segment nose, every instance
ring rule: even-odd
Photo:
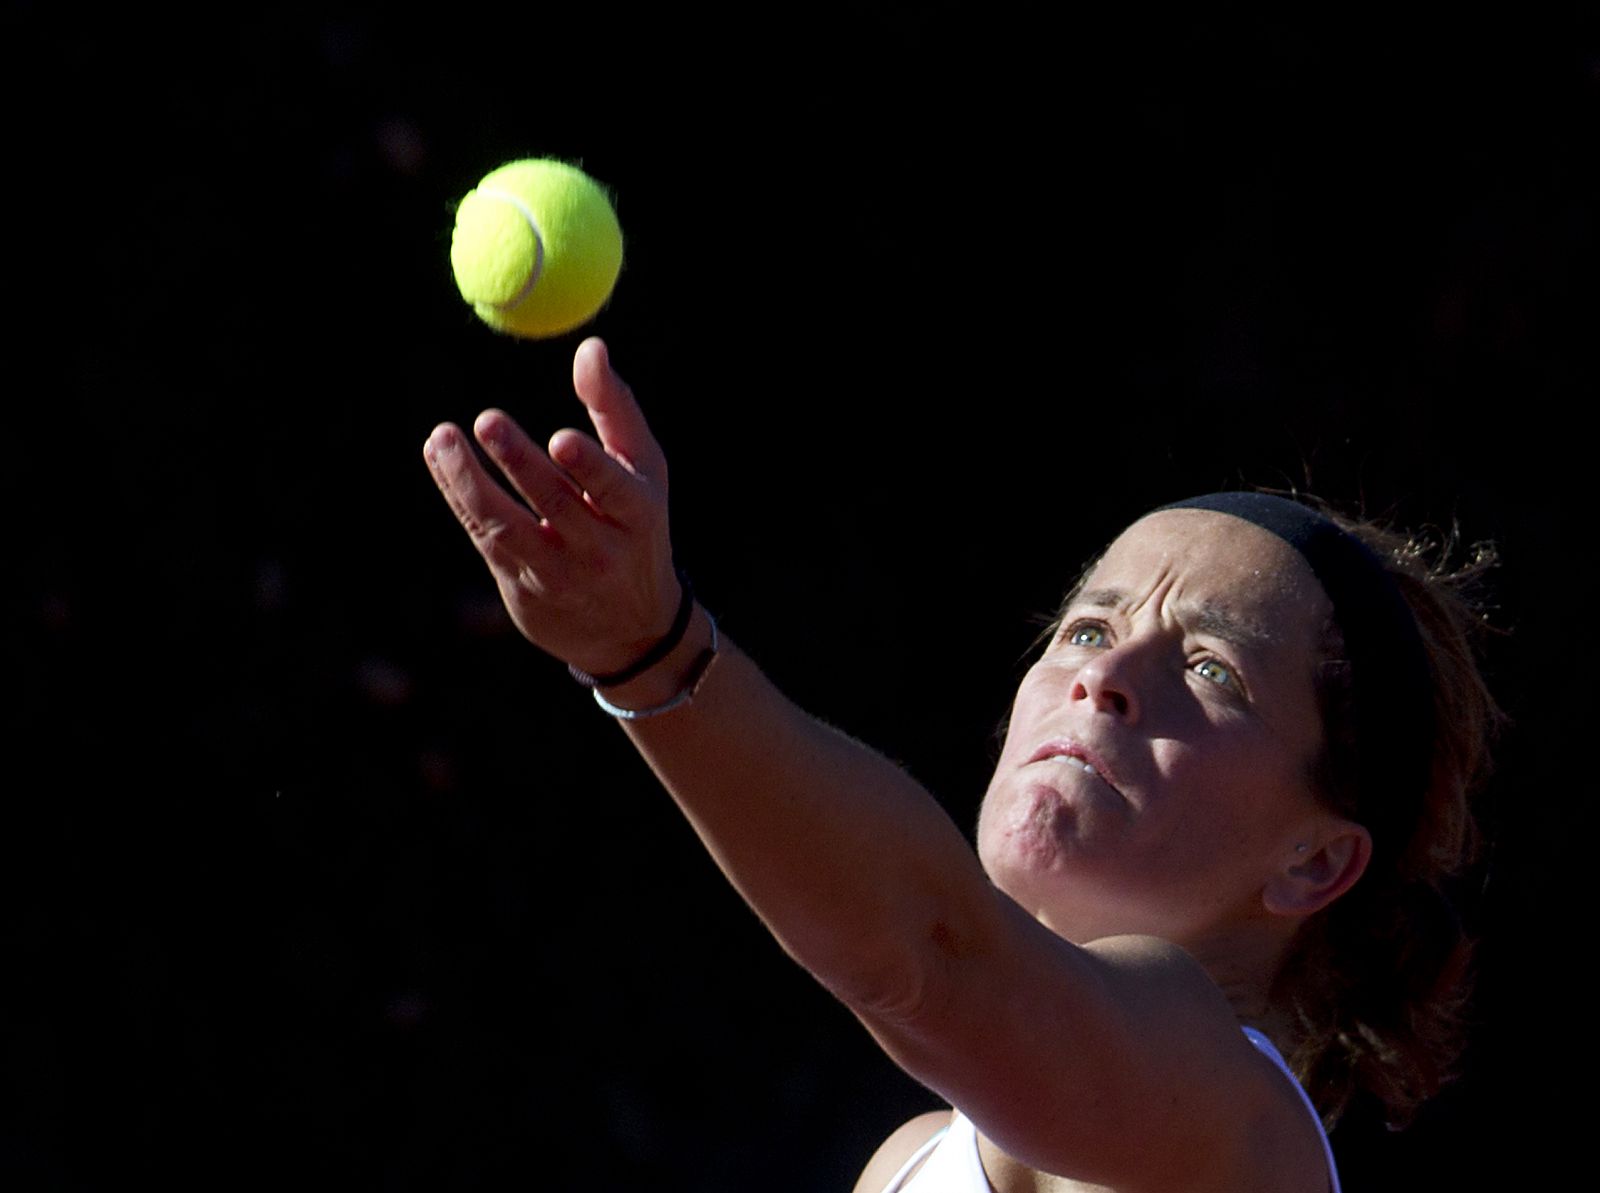
[[[1109,713],[1131,723],[1136,723],[1142,711],[1139,691],[1138,672],[1140,668],[1139,651],[1126,644],[1099,652],[1078,670],[1070,694],[1072,701],[1089,701],[1095,711]]]

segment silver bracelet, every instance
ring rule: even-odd
[[[592,689],[593,698],[600,708],[613,717],[627,721],[641,720],[661,715],[674,710],[690,702],[697,692],[718,652],[719,647],[718,628],[714,617],[707,611],[706,615],[711,629],[710,645],[697,658],[682,688],[667,700],[655,706],[641,709],[627,709],[616,705],[607,700],[598,686]]]

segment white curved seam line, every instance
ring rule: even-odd
[[[499,310],[507,310],[515,307],[529,296],[541,275],[544,261],[544,240],[536,218],[530,207],[517,195],[494,188],[479,188],[480,195],[508,203],[518,210],[526,220],[535,240],[535,252],[533,266],[525,283],[516,295],[504,302],[488,304]]]

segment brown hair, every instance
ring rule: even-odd
[[[1434,706],[1430,777],[1413,819],[1390,833],[1404,838],[1374,842],[1373,862],[1356,886],[1301,928],[1274,985],[1273,1003],[1290,1014],[1297,1036],[1289,1061],[1330,1124],[1360,1091],[1380,1101],[1392,1126],[1404,1125],[1453,1073],[1463,1045],[1464,1010],[1470,987],[1470,943],[1448,889],[1476,855],[1477,833],[1469,797],[1488,774],[1490,746],[1504,720],[1477,664],[1474,646],[1486,624],[1477,599],[1483,575],[1495,562],[1492,549],[1475,546],[1463,567],[1450,566],[1459,553],[1457,536],[1409,537],[1370,524],[1334,517],[1345,530],[1367,544],[1384,563],[1414,617],[1428,660]],[[1316,686],[1324,724],[1324,747],[1315,769],[1315,790],[1331,808],[1370,828],[1377,819],[1349,761],[1360,754],[1355,738],[1354,693],[1362,679],[1340,660],[1339,630],[1330,624]]]
[[[1402,1126],[1453,1075],[1464,1043],[1464,1013],[1471,986],[1471,944],[1448,889],[1476,857],[1478,833],[1469,798],[1490,773],[1490,746],[1506,721],[1477,666],[1476,648],[1488,625],[1481,600],[1484,576],[1497,562],[1493,548],[1480,543],[1463,552],[1457,534],[1405,535],[1315,506],[1371,549],[1390,573],[1416,623],[1427,658],[1434,705],[1431,722],[1418,718],[1433,736],[1428,784],[1400,840],[1375,840],[1372,863],[1357,885],[1300,929],[1273,985],[1271,1004],[1287,1013],[1296,1037],[1288,1052],[1291,1066],[1331,1127],[1359,1092],[1378,1100],[1392,1126]],[[1336,623],[1329,623],[1315,680],[1324,729],[1323,748],[1313,767],[1313,789],[1330,808],[1369,828],[1396,818],[1371,814],[1377,793],[1360,790],[1354,692],[1359,678],[1342,657],[1343,639]],[[1099,554],[1082,571],[1034,645],[1050,641],[1099,560]]]

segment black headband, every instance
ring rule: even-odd
[[[1414,825],[1429,778],[1435,725],[1433,686],[1428,658],[1415,618],[1389,571],[1370,548],[1325,516],[1293,500],[1257,492],[1221,492],[1174,503],[1162,509],[1195,509],[1231,515],[1268,531],[1299,551],[1331,600],[1351,671],[1355,722],[1357,801],[1353,814],[1372,831],[1377,849],[1403,849]]]

